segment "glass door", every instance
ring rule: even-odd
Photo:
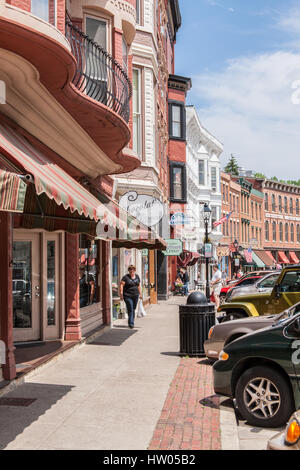
[[[39,340],[41,338],[40,323],[40,313],[41,309],[40,296],[40,237],[38,233],[22,233],[14,232],[13,249],[13,317],[14,339],[15,342]]]

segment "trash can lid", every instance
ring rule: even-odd
[[[197,291],[190,294],[187,300],[187,305],[192,305],[207,304],[207,299],[204,293],[200,292],[201,291]]]

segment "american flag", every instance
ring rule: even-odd
[[[225,223],[227,222],[225,221],[228,221],[230,217],[233,212],[234,211],[230,212],[227,216],[225,216],[218,221],[217,221],[213,223],[213,227],[216,227]]]
[[[244,250],[244,256],[246,260],[246,262],[251,263],[252,263],[253,259],[253,257],[252,248],[248,248],[248,250]]]

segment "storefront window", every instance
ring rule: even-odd
[[[31,242],[27,241],[15,241],[13,244],[13,328],[32,328],[32,282],[31,278],[32,274],[32,267],[31,263],[32,257],[32,249]]]
[[[85,235],[81,235],[79,243],[79,273],[80,295],[80,308],[99,302],[100,300],[98,281],[98,265],[99,267],[97,243],[93,240],[88,239]]]
[[[47,244],[47,318],[48,326],[55,326],[55,241],[48,241]]]
[[[142,291],[143,299],[147,298],[150,294],[149,275],[149,251],[145,248],[142,252]]]
[[[114,248],[112,250],[112,296],[115,297],[119,297],[119,253],[118,249]]]

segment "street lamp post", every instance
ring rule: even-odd
[[[205,227],[205,244],[208,244],[209,241],[208,236],[208,226],[211,216],[211,211],[207,203],[204,206],[203,216]],[[209,303],[210,299],[210,295],[209,278],[209,259],[206,255],[206,294],[207,300]]]
[[[237,240],[235,240],[233,244],[233,245],[235,249],[235,260],[237,259],[237,255],[239,247],[239,244]],[[237,272],[237,266],[235,263],[235,272]],[[236,264],[236,261],[235,262]]]

